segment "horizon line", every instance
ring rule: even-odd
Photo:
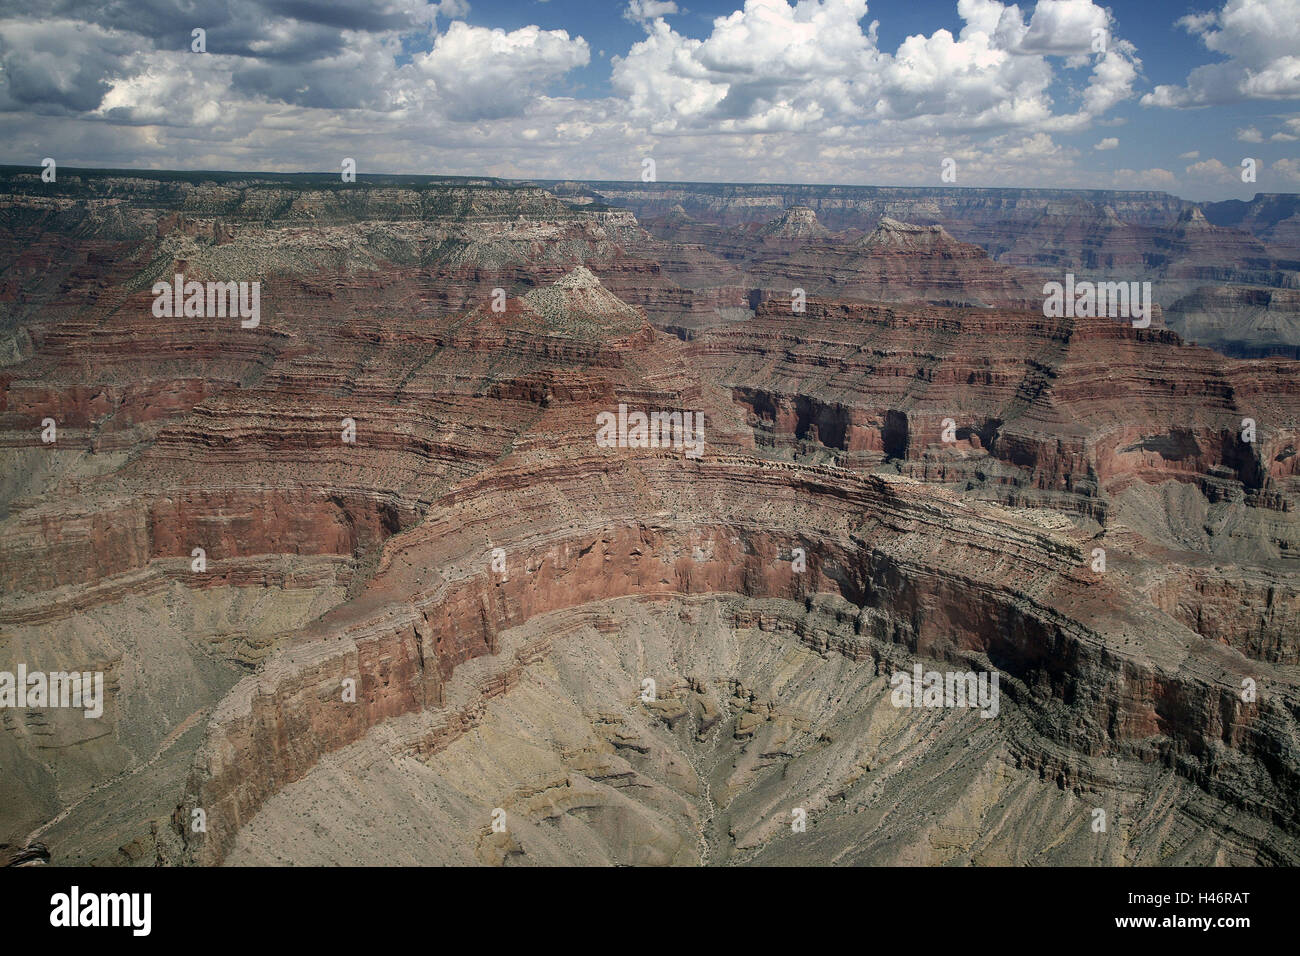
[[[651,189],[668,186],[686,186],[908,190],[971,192],[989,191],[1035,193],[1166,196],[1184,203],[1200,206],[1228,203],[1250,203],[1269,196],[1300,196],[1300,192],[1255,192],[1251,199],[1191,200],[1167,190],[1069,187],[934,185],[912,185],[702,180],[659,180],[651,181],[588,178],[579,176],[555,178],[534,177],[516,178],[489,174],[439,173],[357,173],[355,182],[338,182],[339,187],[361,185],[363,179],[409,179],[431,181],[454,181],[485,180],[509,186],[521,186],[565,183],[627,186]],[[243,176],[268,179],[278,177],[321,177],[337,180],[338,171],[304,170],[290,172],[262,170],[62,166],[61,170],[86,175],[102,175],[115,174],[138,178],[165,175]],[[0,172],[15,171],[39,177],[42,167],[38,164],[0,163]]]

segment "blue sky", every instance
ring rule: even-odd
[[[990,0],[746,0],[742,2],[426,0],[152,0],[148,3],[0,0],[0,108],[8,131],[0,161],[35,165],[49,155],[68,165],[289,170],[335,168],[346,155],[365,171],[636,179],[652,157],[658,179],[938,185],[943,159],[953,159],[957,186],[1025,185],[1165,190],[1198,200],[1300,190],[1300,0],[1223,0],[1205,3],[1069,0],[1013,4]],[[1256,182],[1241,182],[1241,161],[1254,159]],[[195,27],[205,29],[201,52],[191,49]]]

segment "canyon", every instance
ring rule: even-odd
[[[95,865],[339,864],[584,865],[903,864],[1300,865],[1300,339],[1300,207],[1291,196],[1200,206],[1163,193],[513,181],[495,179],[61,170],[56,184],[8,167],[0,204],[0,667],[104,673],[105,713],[0,707],[0,856]],[[1149,329],[1119,319],[1044,316],[1042,285],[1063,276],[1153,283],[1157,308]],[[915,666],[998,675],[1000,713],[897,707],[890,680]],[[260,282],[260,319],[154,316],[152,285],[178,274],[200,282]],[[598,444],[598,421],[619,408],[703,415],[704,452]]]

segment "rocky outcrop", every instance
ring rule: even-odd
[[[940,225],[920,226],[902,222],[888,217],[882,217],[874,230],[859,243],[863,248],[879,253],[898,253],[906,255],[924,255],[945,254],[956,257],[973,258],[987,258],[979,247],[956,243]]]
[[[829,231],[818,223],[814,210],[806,206],[792,206],[787,209],[777,218],[761,227],[758,232],[761,236],[782,239],[796,239],[819,238],[829,235]],[[681,206],[675,206],[673,210],[680,210]]]

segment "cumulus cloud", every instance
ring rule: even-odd
[[[63,21],[0,20],[1,96],[19,108],[89,113],[114,123],[171,122],[209,115],[211,103],[269,102],[322,110],[430,111],[455,122],[478,122],[518,115],[543,98],[566,73],[591,62],[585,38],[529,25],[509,32],[453,20],[439,33],[440,22],[468,13],[466,0],[233,0],[197,18],[187,0],[157,0],[135,12],[86,0],[44,0],[43,6],[75,14]],[[1110,14],[1091,0],[1040,0],[1027,23],[1018,6],[994,0],[958,0],[957,10],[965,25],[957,37],[947,30],[906,37],[893,52],[878,49],[876,21],[866,24],[867,0],[747,0],[743,9],[716,19],[702,40],[677,33],[662,17],[680,11],[674,0],[629,0],[624,15],[644,25],[648,36],[612,62],[611,82],[627,121],[657,134],[709,129],[719,133],[826,132],[840,125],[903,124],[914,129],[1063,131],[1082,128],[1129,96],[1140,64],[1130,43],[1110,36]],[[1055,113],[1048,89],[1056,77],[1055,64],[1073,69],[1091,63],[1092,75],[1074,113]],[[188,60],[189,29],[202,18],[211,60],[201,64]],[[169,117],[161,104],[170,96],[178,104]],[[219,80],[230,88],[225,98],[211,88]]]
[[[1119,145],[1119,140],[1115,137],[1108,137],[1103,139],[1094,145],[1093,150],[1104,151],[1116,149]]]
[[[1185,167],[1189,178],[1219,183],[1239,181],[1240,172],[1227,166],[1216,158],[1211,158]]]
[[[582,37],[572,38],[563,30],[545,31],[536,26],[526,26],[510,32],[473,26],[457,21],[438,37],[431,51],[414,59],[417,69],[433,81],[440,104],[451,118],[459,120],[492,119],[518,115],[540,90],[570,70],[587,64],[590,59],[588,44]]]
[[[111,123],[211,126],[214,107],[253,114],[256,102],[282,103],[307,109],[428,110],[458,119],[473,120],[516,114],[566,72],[589,61],[586,43],[563,32],[527,27],[511,32],[469,26],[458,19],[469,12],[467,0],[292,0],[235,0],[196,12],[186,0],[160,0],[128,9],[125,4],[47,0],[43,5],[76,16],[37,21],[25,18],[0,19],[0,108],[48,113],[82,113]],[[196,26],[206,30],[206,53],[191,52],[191,30]],[[427,50],[405,57],[409,45]]]
[[[957,39],[944,29],[929,37],[915,36],[906,38],[894,56],[886,60],[882,73],[884,98],[879,109],[883,115],[903,119],[947,117],[957,126],[974,127],[1001,126],[1033,126],[1050,119],[1052,112],[1047,90],[1054,75],[1045,58],[1018,56],[1014,50],[998,46],[995,38],[979,30],[966,30]]]
[[[1224,62],[1203,65],[1191,70],[1183,86],[1160,85],[1141,98],[1143,105],[1179,108],[1186,108],[1256,99],[1268,100],[1300,97],[1300,0],[1228,0],[1219,11],[1184,16],[1176,23],[1202,41],[1208,50],[1227,56]]]
[[[804,0],[792,7],[783,0],[748,0],[744,9],[714,20],[712,33],[703,41],[680,35],[661,19],[654,22],[646,39],[634,45],[625,57],[614,58],[612,86],[628,98],[634,118],[644,120],[659,132],[715,124],[724,131],[741,130],[801,129],[829,117],[847,117],[855,114],[867,96],[877,70],[874,27],[863,33],[858,22],[867,14],[866,0]]]
[[[133,125],[155,125],[167,127],[215,127],[227,112],[223,108],[232,78],[229,69],[212,68],[211,63],[202,63],[193,55],[169,52],[158,56],[127,58],[125,74],[115,79],[92,115],[118,123]]]
[[[462,18],[468,16],[470,9],[469,0],[441,0],[441,2],[430,4],[439,16],[450,18]]]
[[[1110,14],[1090,0],[1041,0],[1027,25],[1018,7],[993,0],[960,0],[956,8],[966,24],[957,36],[946,30],[906,37],[893,53],[878,48],[878,21],[862,26],[868,11],[866,0],[747,0],[742,10],[714,20],[711,33],[702,40],[680,34],[660,19],[648,27],[649,35],[614,63],[612,84],[628,100],[636,117],[663,133],[717,124],[723,130],[802,130],[821,124],[874,120],[961,129],[1012,127],[1058,129],[1078,128],[1130,96],[1140,64],[1132,43],[1110,36]],[[1051,57],[1068,57],[1072,66],[1093,62],[1093,72],[1077,113],[1055,115],[1048,90],[1056,76]],[[1095,29],[1105,34],[1100,46],[1095,45]]]
[[[399,47],[396,40],[380,35],[354,32],[339,50],[288,68],[280,61],[266,58],[240,57],[229,62],[232,90],[245,96],[286,103],[308,108],[333,109],[395,109],[409,101],[413,81],[394,63]]]
[[[11,109],[25,108],[44,113],[83,112],[97,108],[115,78],[123,73],[122,58],[136,49],[135,39],[122,32],[75,20],[58,19],[49,21],[15,20],[0,22],[0,108]]]
[[[220,3],[195,4],[192,0],[149,0],[145,2],[107,2],[99,0],[0,0],[0,18],[68,19],[147,38],[147,46],[162,51],[189,51],[193,27],[206,29],[209,54],[273,58],[287,65],[339,53],[356,33],[389,34],[430,30],[438,17],[464,16],[470,8],[466,0],[447,0],[432,4],[422,0],[224,0]]]
[[[630,0],[623,14],[624,18],[633,22],[645,24],[655,19],[669,15],[677,14],[679,10],[674,0]]]
[[[1283,117],[1279,128],[1266,138],[1268,142],[1279,143],[1288,143],[1300,140],[1300,117]],[[1265,141],[1262,133],[1259,142]]]
[[[1029,52],[1039,52],[1060,55],[1091,53],[1099,38],[1105,44],[1109,30],[1109,13],[1089,0],[1040,0],[1035,7],[1028,27],[1019,44],[1020,49]]]

